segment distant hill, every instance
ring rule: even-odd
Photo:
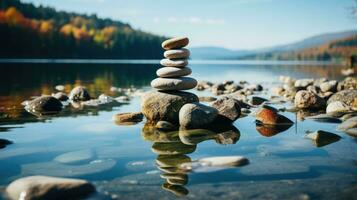
[[[350,31],[338,32],[334,33],[330,33],[322,34],[307,38],[300,41],[289,44],[276,46],[268,48],[260,49],[259,50],[259,51],[268,52],[280,52],[293,51],[300,50],[317,46],[336,40],[349,37],[355,35],[357,35],[357,30],[352,30]]]
[[[308,48],[306,48],[294,51],[289,51],[281,53],[279,53],[274,56],[278,56],[279,59],[308,59],[327,60],[335,58],[338,58],[349,57],[353,55],[357,54],[357,34],[341,39],[339,39],[327,42],[323,44]]]
[[[230,59],[239,56],[249,55],[251,52],[252,51],[244,50],[232,50],[220,47],[208,46],[206,47],[196,47],[190,48],[191,54],[191,59]]]
[[[52,8],[40,6],[37,7],[29,3],[23,3],[18,0],[0,0],[0,57],[5,58],[86,58],[137,59],[157,59],[162,57],[163,51],[161,47],[161,42],[166,38],[134,29],[128,24],[108,19],[99,18],[95,15],[85,15],[69,12],[57,11]]]
[[[289,44],[253,50],[233,50],[216,47],[201,47],[191,48],[193,59],[318,59],[322,60],[348,56],[354,53],[357,46],[355,42],[355,37],[357,34],[357,30],[323,34],[307,38],[303,40]],[[341,46],[342,42],[345,46]]]

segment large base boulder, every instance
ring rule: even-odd
[[[198,102],[199,98],[194,94],[186,92],[176,91],[150,91],[145,93],[142,97],[142,101],[141,108],[142,112],[147,119],[149,123],[154,123],[160,121],[167,121],[175,124],[179,124],[179,112],[182,106],[188,103]]]

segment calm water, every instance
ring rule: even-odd
[[[116,97],[122,94],[109,91],[111,86],[126,88],[132,87],[147,90],[150,82],[155,76],[157,64],[43,64],[0,64],[0,137],[15,142],[0,151],[0,183],[2,190],[12,181],[20,177],[39,174],[54,176],[83,178],[91,181],[97,186],[98,194],[90,199],[176,199],[179,195],[192,199],[356,199],[357,183],[357,162],[356,139],[335,130],[337,125],[312,121],[298,121],[295,125],[280,133],[262,134],[258,131],[251,116],[239,119],[233,124],[239,131],[239,139],[235,144],[223,145],[212,139],[198,143],[193,153],[181,155],[163,157],[156,154],[151,150],[152,145],[166,138],[165,142],[170,142],[174,145],[181,141],[176,137],[169,137],[163,133],[145,129],[144,122],[131,126],[118,126],[111,119],[115,113],[140,111],[140,99],[135,97],[125,104],[118,103],[78,109],[68,106],[57,116],[46,118],[39,118],[26,112],[20,103],[34,96],[55,92],[54,87],[59,84],[64,85],[67,93],[76,85],[85,85],[93,97],[103,93]],[[333,79],[341,79],[339,66],[325,65],[293,65],[271,64],[267,65],[250,63],[243,64],[227,63],[197,63],[191,65],[193,72],[192,76],[200,80],[207,80],[215,82],[226,80],[245,80],[251,83],[260,83],[266,87],[276,84],[278,75],[288,75],[297,78],[310,78],[327,77]],[[158,167],[211,156],[226,156],[229,155],[241,155],[250,159],[250,164],[245,167],[198,173],[178,174],[189,181],[183,186],[171,186],[165,190],[161,186],[167,181],[159,176],[164,172]],[[342,137],[340,141],[318,148],[309,140],[303,138],[305,131],[319,129],[334,132]],[[84,155],[85,159],[75,163],[67,164],[58,161],[59,156],[73,158]],[[294,121],[296,117],[294,113],[282,113]],[[193,92],[199,95],[211,95],[207,92]],[[265,92],[257,95],[266,96]],[[281,107],[286,105],[275,105]]]

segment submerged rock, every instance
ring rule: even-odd
[[[320,147],[336,142],[342,138],[340,136],[333,133],[327,132],[328,131],[317,130],[317,131],[312,133],[308,133],[305,137],[306,138],[313,140],[315,145],[318,147]]]
[[[50,162],[40,162],[25,164],[21,165],[21,171],[22,175],[32,175],[43,174],[51,176],[72,177],[77,176],[81,176],[99,173],[109,170],[115,166],[116,161],[112,159],[96,159],[98,160],[93,160],[88,163],[71,165],[52,161]]]
[[[91,99],[91,98],[88,92],[85,87],[81,86],[76,86],[78,87],[73,88],[70,93],[69,98],[70,100],[75,101],[87,101]]]
[[[186,171],[201,172],[205,172],[218,170],[227,168],[232,167],[237,167],[244,166],[248,164],[249,164],[249,160],[246,158],[242,156],[223,156],[219,157],[211,157],[203,158],[193,162],[184,163],[179,166],[182,170]]]
[[[316,94],[315,93],[304,90],[302,90],[296,93],[294,103],[295,107],[305,109],[319,109],[323,108],[326,104],[325,100],[320,97]]]
[[[113,116],[113,120],[114,120],[116,124],[121,125],[129,125],[137,123],[142,121],[143,119],[143,114],[140,112],[136,112],[134,113],[120,113]]]
[[[87,149],[83,150],[76,151],[70,152],[69,152],[62,154],[54,158],[54,162],[55,161],[66,164],[71,164],[86,161],[90,161],[94,156],[93,152],[91,150]]]
[[[201,127],[210,123],[213,122],[216,117],[218,113],[217,109],[198,103],[188,103],[183,106],[180,110],[179,115],[179,121],[181,126],[184,127],[196,128]]]
[[[186,92],[177,91],[167,92],[169,91],[162,92],[164,91],[151,91],[146,93],[142,97],[142,101],[141,108],[142,112],[145,116],[149,122],[168,121],[175,124],[179,124],[179,112],[181,108],[184,104],[191,103],[199,101],[198,97],[194,94]]]
[[[333,95],[328,99],[327,104],[329,104],[333,102],[338,101],[342,102],[351,107],[357,108],[357,89],[353,89],[355,90],[345,90],[338,92]]]
[[[25,108],[29,111],[32,112],[38,112],[46,114],[47,113],[56,113],[62,110],[62,103],[57,99],[51,96],[40,96],[42,97],[38,97],[33,100],[29,102]]]
[[[0,149],[4,148],[8,145],[13,144],[13,142],[5,139],[0,139]]]
[[[356,128],[357,128],[357,117],[354,117],[350,118],[345,121],[336,128],[341,131],[345,131],[349,129]]]
[[[241,112],[241,108],[240,103],[238,100],[231,97],[223,97],[211,103],[211,106],[217,109],[218,111],[218,116],[217,120],[220,120],[228,122],[233,122],[240,117]]]
[[[87,196],[95,191],[95,187],[90,183],[84,180],[79,179],[61,178],[45,176],[28,176],[30,177],[21,178],[12,182],[6,189],[7,194],[10,198],[14,200],[23,199],[51,200],[56,199],[78,199]]]

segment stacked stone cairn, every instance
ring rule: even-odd
[[[192,71],[188,66],[187,68],[188,63],[188,59],[190,55],[190,51],[184,47],[188,45],[189,41],[188,37],[183,37],[179,38],[175,38],[167,40],[162,43],[162,47],[166,50],[164,54],[165,59],[162,59],[160,63],[163,67],[156,71],[156,74],[160,77],[155,79],[151,82],[151,86],[159,90],[171,91],[184,90],[188,90],[196,87],[197,83],[196,79],[189,77],[185,77],[192,73]]]
[[[231,99],[225,99],[208,106],[199,103],[199,98],[193,93],[181,91],[184,90],[189,90],[194,88],[197,86],[197,82],[194,78],[188,77],[193,71],[188,67],[187,67],[190,54],[189,50],[183,47],[188,46],[189,40],[187,37],[180,37],[167,40],[162,43],[162,47],[166,50],[164,54],[165,59],[162,59],[160,63],[163,67],[157,70],[158,77],[151,82],[151,86],[157,90],[155,91],[149,91],[142,96],[142,102],[141,109],[147,120],[147,122],[154,125],[171,123],[174,126],[178,125],[185,128],[197,128],[210,124],[218,118],[224,118],[231,122],[238,118],[240,113],[240,109],[237,100]]]
[[[196,80],[187,76],[191,74],[192,70],[188,67],[188,59],[190,55],[190,51],[184,47],[188,45],[189,41],[188,37],[180,37],[167,40],[162,43],[162,47],[166,50],[164,53],[165,58],[161,62],[162,68],[158,69],[157,72],[158,77],[151,82],[151,86],[158,90],[154,91],[149,91],[142,96],[142,112],[150,123],[155,123],[159,121],[165,121],[177,125],[179,122],[178,113],[182,106],[188,103],[199,102],[199,98],[194,94],[180,90],[188,90],[194,88],[197,84]]]

